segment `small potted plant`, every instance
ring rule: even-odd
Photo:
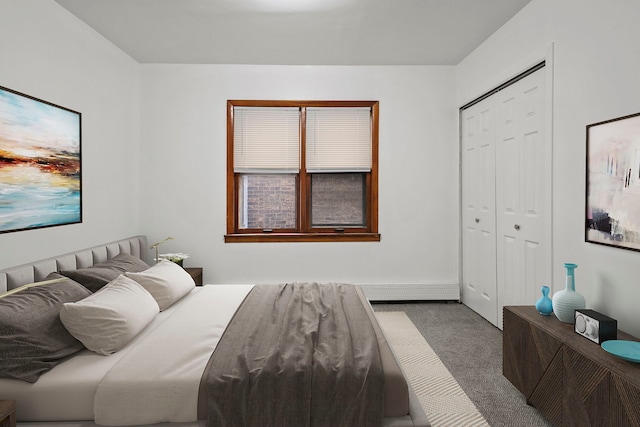
[[[189,257],[189,255],[188,254],[180,253],[167,253],[163,254],[159,254],[157,262],[164,259],[175,263],[181,266],[182,268],[183,264],[183,261]]]

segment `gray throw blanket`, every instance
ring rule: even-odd
[[[207,426],[305,427],[376,426],[382,425],[384,379],[377,340],[369,318],[352,284],[308,284],[256,285],[236,313],[213,354],[205,374],[208,397]]]

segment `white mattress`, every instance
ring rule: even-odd
[[[94,400],[99,385],[105,375],[126,355],[138,344],[146,340],[153,340],[160,332],[157,328],[180,309],[180,305],[195,297],[205,287],[198,287],[182,300],[162,312],[137,336],[121,350],[109,356],[104,356],[85,350],[64,361],[42,376],[33,384],[18,380],[0,379],[0,399],[11,399],[17,402],[16,414],[18,421],[78,421],[94,419]],[[215,318],[214,322],[227,324],[242,299],[237,295],[246,295],[252,286],[248,285],[213,285],[206,287],[208,291],[214,291],[220,295],[220,301],[229,300],[226,296],[231,295],[230,301],[235,302],[225,304],[223,311],[213,307],[208,314]],[[186,330],[197,328],[197,324],[183,325]],[[229,305],[237,304],[234,308]]]

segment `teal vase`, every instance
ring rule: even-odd
[[[553,312],[553,308],[552,301],[549,295],[550,288],[547,286],[542,286],[541,288],[542,296],[536,301],[535,306],[536,309],[541,315],[548,316]]]
[[[574,271],[577,266],[576,264],[569,263],[565,263],[564,266],[566,269],[566,276],[565,289],[561,291],[554,293],[552,300],[553,310],[554,313],[559,320],[566,323],[575,323],[574,310],[577,309],[585,309],[585,300],[582,295],[575,291],[575,280]]]

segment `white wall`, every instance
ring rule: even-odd
[[[0,269],[143,232],[153,242],[172,234],[177,239],[163,246],[162,251],[184,251],[193,256],[186,264],[204,266],[206,283],[276,282],[297,280],[350,281],[366,284],[457,284],[458,259],[457,148],[455,141],[457,117],[454,102],[454,76],[452,67],[278,67],[183,65],[139,65],[51,0],[0,0],[0,85],[82,112],[83,223],[0,235]],[[274,99],[380,99],[380,174],[379,227],[383,241],[374,243],[331,243],[225,244],[225,100],[233,98]]]
[[[140,233],[138,172],[139,152],[138,138],[139,134],[139,65],[52,0],[0,0],[0,85],[82,113],[82,180],[83,222],[78,224],[4,234],[0,234],[0,269]]]
[[[185,265],[204,267],[205,283],[276,283],[286,281],[345,281],[363,284],[385,284],[458,283],[458,163],[456,137],[457,113],[454,103],[454,75],[452,67],[362,67],[187,65],[143,65],[141,69],[142,128],[142,230],[153,243],[171,235],[177,239],[161,246],[161,252],[186,252],[192,256]],[[381,243],[223,243],[226,226],[226,103],[228,99],[357,99],[380,100],[379,228]]]
[[[640,300],[640,252],[612,248],[584,242],[586,125],[634,113],[640,112],[640,85],[638,81],[640,27],[637,22],[640,15],[640,2],[633,0],[562,0],[533,0],[524,9],[456,67],[457,105],[460,106],[526,67],[537,56],[552,44],[554,53],[553,66],[554,85],[553,102],[553,237],[553,291],[564,289],[564,262],[577,262],[576,289],[586,297],[587,306],[617,319],[619,328],[640,337],[640,312],[637,305]]]

